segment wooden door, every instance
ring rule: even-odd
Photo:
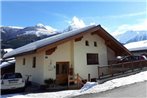
[[[67,84],[68,82],[68,72],[69,66],[69,62],[56,62],[56,83],[59,84]]]

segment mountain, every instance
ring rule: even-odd
[[[22,27],[18,27],[9,26],[5,27],[0,27],[1,36],[1,40],[4,41],[14,38],[18,35],[21,35],[23,33],[19,32],[21,33],[16,33],[20,30],[24,28]]]
[[[25,45],[34,41],[35,41],[48,37],[61,33],[59,32],[55,29],[49,26],[46,26],[42,24],[38,24],[34,26],[22,27],[15,27],[11,26],[5,27],[0,27],[1,36],[1,40],[2,48],[17,48],[21,46]]]
[[[147,31],[143,30],[145,31],[126,31],[125,33],[115,36],[116,39],[120,42],[124,44],[128,44],[127,43],[140,41],[147,40]]]
[[[69,23],[70,24],[66,29],[61,32],[60,32],[53,28],[49,26],[46,26],[42,24],[38,24],[34,26],[20,27],[9,26],[5,27],[0,27],[1,37],[1,43],[2,49],[7,48],[14,48],[14,49],[27,44],[41,39],[55,35],[66,32],[76,29],[78,29],[86,26],[83,20],[79,19],[75,15]]]
[[[28,35],[29,34],[33,34],[39,37],[39,36],[46,35],[51,35],[57,33],[55,31],[57,30],[53,28],[48,26],[44,26],[43,24],[36,24],[38,25],[27,27],[25,27],[25,28],[18,31],[18,33],[22,33]]]

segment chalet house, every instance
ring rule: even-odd
[[[15,71],[18,72],[22,73],[24,77],[27,75],[31,75],[31,81],[40,84],[44,84],[44,80],[49,78],[56,79],[56,83],[58,84],[67,83],[69,79],[67,79],[69,74],[76,74],[78,73],[82,78],[87,80],[91,79],[98,78],[98,66],[108,66],[108,62],[116,58],[116,56],[127,55],[131,55],[131,53],[121,44],[115,39],[105,30],[99,25],[95,26],[96,25],[91,25],[93,26],[88,26],[83,28],[67,32],[60,34],[47,38],[31,43],[16,49],[4,55],[4,59],[5,58],[15,57],[16,61],[15,67]],[[72,69],[72,73],[70,73],[70,69]],[[103,70],[106,71],[108,70]]]

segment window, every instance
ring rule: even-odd
[[[32,67],[35,68],[36,66],[36,57],[33,57],[33,62]]]
[[[59,64],[56,64],[56,73],[58,76],[59,72]]]
[[[98,55],[97,53],[87,53],[87,65],[94,65],[99,64]]]
[[[89,43],[86,39],[85,44],[87,46],[89,46]]]
[[[23,64],[24,66],[26,61],[24,57],[23,59]]]
[[[94,42],[94,46],[97,47],[97,42]]]

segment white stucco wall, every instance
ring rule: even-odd
[[[79,73],[82,78],[87,79],[88,79],[88,74],[90,73],[91,78],[97,78],[98,76],[98,70],[97,66],[102,66],[107,65],[107,48],[105,44],[105,41],[100,37],[96,35],[86,34],[82,39],[81,41],[75,42],[74,43],[74,68],[75,74]],[[89,53],[98,53],[99,57],[99,65],[87,65],[87,59],[86,54]],[[85,41],[86,40],[89,42],[89,46],[87,46],[85,45]],[[94,47],[94,41],[98,42],[97,43],[97,47]]]
[[[71,62],[71,42],[67,42],[63,44],[62,44],[56,47],[58,48],[54,51],[56,52],[54,52],[50,55],[46,55],[47,58],[45,59],[44,68],[44,79],[52,78],[55,79],[56,77],[56,62],[68,62],[66,61]]]
[[[108,47],[107,48],[107,52],[108,60],[115,60],[116,59],[115,52],[111,49]]]
[[[56,79],[56,62],[69,62],[74,68],[74,72],[75,74],[79,73],[80,76],[85,79],[88,79],[88,74],[90,73],[91,78],[97,78],[98,76],[98,70],[97,66],[106,66],[108,63],[108,58],[111,58],[111,55],[113,55],[113,52],[108,55],[110,55],[107,59],[107,52],[108,52],[106,44],[105,46],[105,41],[100,37],[96,35],[95,35],[88,34],[84,35],[81,41],[78,41],[76,42],[73,40],[57,46],[57,49],[50,55],[45,55],[45,50],[39,53],[16,57],[16,72],[20,72],[24,75],[22,76],[28,75],[32,75],[31,80],[38,83],[43,84],[45,79],[51,78]],[[87,65],[87,53],[98,53],[99,57],[99,65]],[[36,68],[32,68],[32,60],[35,55],[37,59]],[[24,57],[26,60],[26,65],[22,65],[23,59]],[[89,46],[86,46],[85,43],[86,39],[89,43]],[[94,42],[97,42],[97,47],[94,46]]]
[[[43,61],[44,55],[41,51],[41,53],[31,54],[22,56],[16,57],[16,60],[15,71],[18,72],[22,73],[23,77],[26,78],[26,75],[31,75],[30,80],[33,82],[41,84],[43,83],[42,79],[43,81],[43,73],[44,65],[43,67],[44,63]],[[36,67],[34,68],[32,68],[33,57],[36,57]],[[25,58],[25,65],[23,65],[23,58]]]

